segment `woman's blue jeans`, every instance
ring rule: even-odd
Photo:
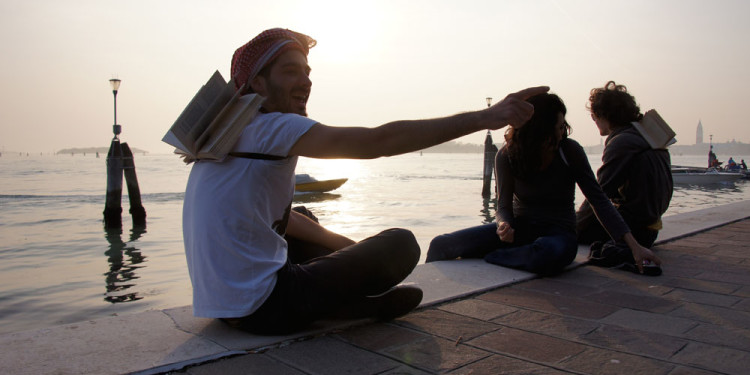
[[[490,263],[507,267],[525,270],[543,275],[555,274],[560,272],[575,259],[578,246],[575,233],[561,228],[518,223],[515,228],[514,243],[509,243],[501,241],[496,233],[497,224],[493,223],[464,229],[435,237],[431,242],[427,255],[426,262],[463,258],[483,258]]]

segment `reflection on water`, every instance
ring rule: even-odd
[[[737,181],[698,185],[678,184],[674,184],[673,196],[668,213],[669,215],[697,210],[735,202],[747,199],[747,179]]]
[[[309,193],[295,194],[293,200],[294,203],[311,203],[328,201],[337,199],[341,197],[341,194],[336,194],[324,192],[325,193]]]
[[[135,274],[138,268],[145,267],[141,263],[145,262],[146,258],[135,245],[127,246],[127,243],[122,240],[122,228],[105,228],[106,238],[109,244],[109,248],[103,253],[108,257],[109,270],[104,273],[106,284],[106,291],[104,300],[111,303],[119,303],[135,301],[144,298],[135,291],[130,290],[136,285],[133,281],[140,277]],[[136,226],[132,228],[128,243],[133,243],[141,237],[146,231],[145,226]]]
[[[717,192],[724,191],[729,192],[740,193],[741,191],[739,185],[737,184],[742,183],[745,181],[726,181],[722,182],[703,184],[683,184],[677,183],[673,186],[675,191],[680,190],[701,191],[708,192]]]
[[[482,224],[488,224],[494,222],[497,209],[497,199],[492,197],[485,197],[481,200],[483,200],[483,207],[480,211],[482,218],[483,216]]]

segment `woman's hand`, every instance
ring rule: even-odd
[[[651,250],[640,245],[635,239],[629,231],[623,238],[631,250],[635,263],[636,267],[638,268],[640,273],[643,273],[644,262],[648,261],[660,266],[661,262],[660,258],[655,255]]]
[[[506,242],[512,243],[514,240],[514,229],[506,222],[497,222],[497,228],[496,232],[501,241]]]

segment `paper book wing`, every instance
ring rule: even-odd
[[[240,91],[235,91],[232,95],[220,109],[220,111],[210,119],[208,124],[200,136],[196,141],[196,146],[199,151],[204,148],[206,144],[211,143],[213,138],[219,133],[221,132],[221,127],[226,125],[227,119],[233,116],[233,112],[237,111],[236,104],[241,96]]]
[[[676,142],[675,138],[676,134],[656,111],[652,109],[646,112],[640,122],[633,122],[634,126],[648,142],[653,149],[663,149]]]
[[[179,150],[180,153],[192,155],[189,149],[191,149],[186,146],[177,138],[173,132],[169,131],[162,137],[162,141],[176,148],[175,153]]]
[[[162,140],[169,144],[179,148],[188,153],[195,153],[197,148],[195,143],[198,137],[205,129],[211,119],[204,119],[206,111],[208,110],[227,85],[220,73],[216,71],[205,84],[199,90],[184,109]],[[173,142],[176,138],[177,142]]]
[[[641,135],[648,143],[652,149],[656,149],[660,148],[659,144],[658,144],[657,140],[654,139],[649,131],[648,132],[642,122],[641,123],[637,122],[632,122],[633,127],[638,130]]]
[[[210,104],[205,109],[203,114],[197,123],[200,125],[195,126],[195,133],[191,134],[191,138],[195,140],[195,148],[200,149],[205,142],[210,137],[210,133],[214,130],[210,127],[213,121],[227,105],[235,94],[234,85],[233,80],[228,83],[224,83],[222,89],[216,93],[214,95]]]
[[[217,124],[212,124],[211,127],[215,127],[216,131],[212,134],[210,139],[203,146],[198,154],[199,158],[222,159],[229,153],[244,129],[253,119],[265,98],[256,94],[248,94],[240,97],[232,101],[227,111],[222,113],[216,120]]]
[[[676,136],[676,133],[658,113],[655,109],[651,109],[644,114],[644,118],[652,122],[655,126],[655,127],[663,132],[664,136],[668,141]]]

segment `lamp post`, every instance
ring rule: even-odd
[[[121,79],[114,78],[109,80],[111,86],[113,90],[114,102],[114,122],[113,129],[114,137],[117,138],[121,132],[121,126],[117,122],[117,95],[119,87],[121,83]]]
[[[116,114],[117,110],[116,101],[118,90],[122,80],[114,78],[109,80],[111,86],[113,90],[114,100],[114,120],[113,131],[114,135],[106,158],[107,174],[107,187],[104,213],[105,228],[120,228],[122,223],[121,215],[122,209],[121,204],[123,176],[123,156],[119,138],[121,131],[121,126],[117,124],[117,118]]]
[[[490,130],[488,129],[485,140],[484,157],[483,180],[482,196],[486,198],[491,196],[490,190],[494,165],[494,160],[497,149],[493,142]],[[488,109],[491,105],[492,97],[485,97]]]
[[[104,216],[106,228],[121,228],[122,220],[121,215],[122,209],[121,200],[122,196],[123,174],[127,184],[130,209],[134,226],[145,228],[146,212],[142,205],[140,191],[137,180],[133,155],[127,143],[121,143],[119,137],[121,126],[117,122],[117,94],[121,83],[120,79],[114,78],[109,80],[114,98],[114,114],[113,137],[106,161],[107,167],[107,189]]]

